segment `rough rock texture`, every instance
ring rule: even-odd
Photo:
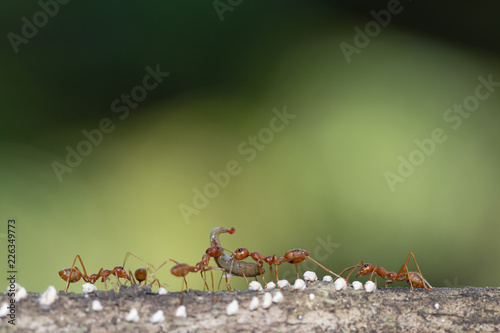
[[[432,290],[416,289],[413,297],[409,288],[381,288],[372,293],[356,291],[349,285],[347,290],[335,291],[332,283],[312,282],[302,291],[287,289],[283,290],[284,300],[266,309],[261,308],[264,292],[275,294],[277,290],[256,292],[246,291],[216,292],[216,303],[212,293],[191,290],[184,294],[183,302],[187,310],[187,318],[178,318],[174,315],[180,300],[180,292],[159,295],[151,292],[149,288],[122,287],[119,293],[110,290],[107,299],[102,291],[90,295],[59,293],[59,298],[49,307],[43,307],[38,303],[39,294],[30,292],[28,297],[16,304],[16,327],[7,323],[8,317],[0,318],[0,332],[20,331],[25,332],[183,332],[202,331],[206,332],[267,331],[322,332],[500,332],[500,288],[466,288],[460,289],[436,288]],[[226,313],[226,306],[235,299],[239,304],[239,311],[230,317]],[[140,317],[138,322],[127,322],[125,318],[133,306],[137,309]],[[165,319],[162,323],[150,323],[149,318],[159,310],[163,310]],[[260,304],[257,310],[249,311],[249,303],[254,296],[258,296]],[[95,298],[99,300],[104,308],[100,311],[92,311],[92,302]],[[10,301],[6,294],[0,294],[0,304]]]

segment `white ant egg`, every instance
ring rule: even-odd
[[[334,281],[334,286],[337,291],[343,290],[346,289],[347,285],[346,280],[342,278],[339,278]]]
[[[304,280],[306,281],[310,281],[312,282],[318,280],[318,278],[315,272],[311,271],[306,271],[304,274]]]
[[[365,291],[368,292],[374,292],[372,291],[376,290],[376,286],[374,282],[370,281],[367,281],[365,284]]]
[[[306,287],[305,281],[301,279],[297,279],[294,284],[293,287],[294,289],[299,290],[304,290]]]
[[[363,284],[359,281],[354,281],[352,284],[354,290],[359,290],[363,289]]]
[[[228,316],[230,316],[236,314],[238,312],[239,308],[238,302],[235,300],[234,299],[231,303],[230,302],[226,308],[226,312]]]

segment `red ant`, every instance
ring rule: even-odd
[[[209,261],[211,257],[215,257],[220,255],[220,248],[216,246],[212,246],[206,250],[206,253],[202,256],[202,260],[194,266],[184,263],[179,263],[172,259],[168,259],[157,268],[151,275],[153,275],[166,264],[170,261],[176,264],[171,268],[171,274],[178,277],[182,277],[183,281],[181,287],[181,293],[180,304],[182,304],[184,290],[187,289],[187,283],[186,276],[190,273],[200,272],[206,288],[209,290],[210,289],[203,274],[203,272],[210,270],[224,270],[221,268],[213,267],[209,266]],[[213,278],[213,274],[211,271],[212,275],[212,289],[214,292]],[[227,281],[226,282],[229,291],[230,287]],[[215,299],[215,292],[214,294],[214,301]]]
[[[132,274],[131,270],[128,271],[130,276],[132,280],[132,285],[140,284],[138,285],[142,286],[143,281],[145,286],[147,283],[148,272],[150,273],[155,269],[153,265],[141,258],[134,254],[130,252],[127,252],[125,256],[123,266],[121,267],[125,267],[125,264],[129,256],[132,256],[140,260],[148,266],[150,266],[146,269],[147,268],[139,268],[135,271],[133,275]],[[155,282],[157,283],[159,288],[162,287],[158,279],[152,274],[151,274],[154,278],[154,280],[148,285],[152,286]],[[134,276],[137,281],[137,284],[134,278]]]
[[[241,261],[234,265],[235,258],[234,260],[233,256],[235,255],[231,256],[224,252],[219,239],[219,235],[222,233],[234,234],[235,230],[233,227],[229,230],[221,227],[215,227],[211,232],[210,237],[210,241],[211,245],[217,247],[219,250],[213,257],[219,267],[230,274],[242,277],[248,282],[247,277],[255,277],[260,274],[262,276],[265,271],[262,267],[256,264],[248,262]],[[226,278],[226,284],[228,283]]]
[[[411,287],[412,295],[414,295],[414,287],[425,288],[430,291],[433,287],[424,279],[417,262],[413,253],[410,252],[405,263],[401,268],[398,273],[393,272],[389,272],[385,269],[377,265],[376,267],[369,263],[363,264],[363,261],[361,261],[356,265],[352,267],[345,269],[341,274],[346,271],[354,269],[360,265],[360,269],[356,276],[371,274],[369,279],[372,280],[373,274],[377,274],[384,279],[388,278],[390,280],[386,280],[386,288],[389,283],[393,283],[395,281],[405,281],[409,283]],[[411,256],[418,270],[418,273],[409,271],[407,266]],[[348,276],[346,280],[348,280],[352,272]],[[376,283],[376,277],[375,280]]]
[[[295,264],[296,271],[297,275],[297,279],[299,279],[299,276],[297,264],[305,260],[306,258],[312,261],[326,271],[338,277],[341,277],[335,273],[331,271],[309,256],[309,252],[305,250],[301,249],[294,249],[286,252],[284,256],[277,257],[276,255],[270,256],[262,256],[259,252],[254,252],[250,253],[246,248],[240,248],[235,250],[232,257],[231,256],[232,261],[244,260],[250,256],[254,260],[256,261],[260,270],[263,262],[268,263],[270,267],[271,279],[272,281],[272,265],[276,266],[275,267],[275,273],[276,281],[278,281],[278,266],[284,263],[288,263]],[[265,283],[264,277],[261,270],[260,274]]]
[[[63,290],[67,293],[70,283],[74,283],[79,281],[82,277],[85,282],[94,284],[100,277],[102,282],[104,282],[106,295],[107,297],[107,290],[106,281],[110,275],[115,275],[118,283],[118,278],[124,278],[132,283],[130,276],[125,271],[122,266],[117,266],[112,270],[104,270],[102,267],[97,274],[93,274],[88,276],[84,265],[80,256],[77,254],[71,268],[60,270],[59,274],[62,279],[67,282],[66,288]],[[82,266],[84,272],[83,274],[75,265],[77,259],[79,260]]]

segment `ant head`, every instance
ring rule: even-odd
[[[212,246],[206,250],[206,254],[207,254],[211,257],[217,257],[221,255],[220,250],[221,249],[217,246]]]
[[[357,276],[370,274],[373,270],[374,269],[372,264],[368,263],[367,263],[363,265],[362,266],[359,271],[356,275]]]
[[[239,248],[234,251],[234,256],[236,260],[242,260],[248,257],[249,256],[249,252],[248,249],[244,248]]]

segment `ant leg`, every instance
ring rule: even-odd
[[[412,257],[414,262],[418,270],[418,271],[424,282],[424,287],[429,290],[433,288],[425,279],[422,274],[419,267],[414,255],[411,251],[407,259],[407,263],[411,255]],[[426,288],[426,283],[429,286],[427,287]]]
[[[315,263],[326,271],[329,272],[329,273],[334,275],[338,278],[342,277],[341,276],[328,269],[315,260],[308,256],[306,257]]]
[[[409,284],[410,284],[412,295],[416,294],[414,292],[414,290],[413,285],[411,281],[411,279],[408,279]],[[406,272],[406,276],[409,276],[409,272],[407,266],[407,264],[405,264],[404,267]]]
[[[122,267],[125,267],[125,264],[129,256],[132,256],[141,261],[148,266],[146,269],[154,279],[153,281],[154,283],[154,280],[158,281],[159,284],[159,281],[154,274],[156,271],[154,266],[145,260],[130,252],[127,252],[124,259],[124,263],[123,263]],[[132,274],[131,276],[133,276]],[[152,272],[154,273],[151,273]],[[146,285],[146,282],[145,283]],[[152,283],[151,284],[152,286]]]
[[[137,283],[135,279],[133,274],[132,273],[130,269],[129,270],[129,276],[130,276],[132,280],[129,282],[131,282],[131,286],[132,285],[140,284],[141,283]]]
[[[183,276],[183,280],[181,288],[181,294],[179,306],[182,305],[183,297],[184,289],[184,285],[185,285],[187,289],[187,282],[185,276]]]
[[[178,262],[172,259],[168,259],[160,265],[154,272],[149,275],[153,277],[154,277],[154,274],[158,271],[166,264],[170,261],[175,262],[173,263],[178,264]]]
[[[79,255],[76,255],[74,261],[70,270],[68,281],[65,289],[63,290],[66,292],[68,291],[72,275],[75,268],[75,264],[77,259],[79,260],[82,266],[83,272],[84,270],[84,275],[81,277],[83,278],[85,282],[89,282],[88,280],[88,276],[85,267],[81,258]]]
[[[267,282],[265,280],[264,273],[263,275],[262,268],[262,262],[260,261],[258,262],[257,262],[259,270],[260,275],[267,289]],[[256,282],[257,280],[257,276],[255,276]]]
[[[370,281],[371,281],[373,276],[375,272],[375,269],[374,269],[370,276],[369,282]],[[377,287],[377,274],[375,274],[375,287]]]
[[[363,265],[363,262],[362,259],[359,263],[354,266],[349,267],[345,269],[339,274],[340,276],[347,271],[351,271],[347,276],[345,280],[346,280],[346,283],[348,283],[348,281],[352,273],[353,273],[355,268],[360,267]]]

